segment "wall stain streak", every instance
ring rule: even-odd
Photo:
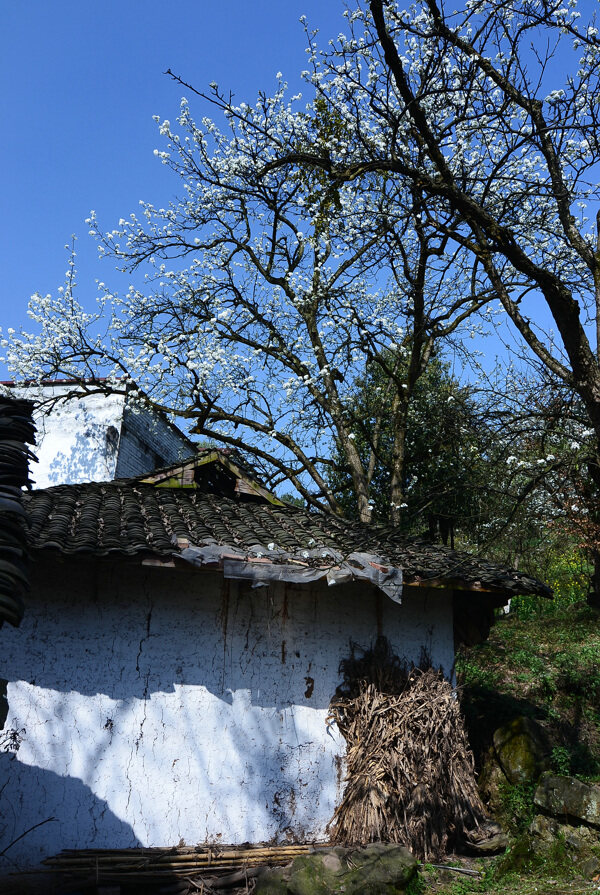
[[[382,637],[384,633],[383,628],[383,595],[381,591],[377,590],[375,599],[376,603],[376,613],[377,631],[378,637]]]
[[[288,589],[286,585],[284,585],[283,594],[282,610],[281,614],[282,624],[285,624],[289,617],[288,608]]]
[[[230,601],[230,581],[224,578],[222,583],[221,620],[221,625],[223,636],[223,655],[221,681],[221,691],[225,686],[227,659],[227,640],[228,624]]]

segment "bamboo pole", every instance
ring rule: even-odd
[[[314,845],[288,845],[283,846],[236,847],[232,846],[130,849],[105,850],[101,849],[67,850],[45,860],[44,863],[51,871],[80,876],[94,876],[104,880],[115,879],[132,874],[145,878],[170,874],[176,876],[209,871],[220,874],[263,864],[287,864],[296,857],[314,850]]]

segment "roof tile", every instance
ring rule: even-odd
[[[403,569],[405,580],[442,583],[447,586],[502,590],[508,593],[551,593],[546,586],[527,575],[445,547],[403,538],[397,529],[378,525],[370,526],[296,508],[264,504],[245,503],[196,490],[161,488],[137,482],[112,482],[64,485],[23,495],[30,524],[30,545],[33,550],[57,550],[65,554],[120,555],[150,555],[171,559],[178,549],[177,538],[199,547],[214,544],[245,549],[257,544],[273,544],[286,551],[299,551],[322,546],[332,547],[346,555],[355,552],[372,553]]]

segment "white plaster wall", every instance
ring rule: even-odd
[[[339,682],[338,662],[349,655],[350,640],[368,647],[382,630],[398,654],[417,661],[423,644],[449,674],[453,660],[451,607],[447,593],[406,591],[401,607],[358,585],[308,589],[282,586],[257,589],[226,582],[212,573],[101,565],[95,573],[72,561],[55,571],[40,566],[21,629],[1,629],[1,677],[8,679],[9,714],[0,737],[0,852],[26,829],[50,817],[54,818],[16,843],[5,856],[25,867],[64,848],[152,846],[219,841],[230,843],[322,839],[342,789],[344,743],[336,728],[327,723],[328,704]]]
[[[37,428],[35,445],[33,451],[39,462],[31,464],[30,474],[37,488],[44,488],[60,484],[112,480],[115,476],[119,439],[125,397],[117,395],[106,396],[91,395],[84,398],[56,404],[50,413],[34,412],[34,420]],[[34,401],[67,393],[68,385],[45,386],[39,390],[29,389],[23,390],[23,395]],[[109,427],[113,428],[107,439]]]

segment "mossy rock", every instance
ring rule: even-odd
[[[556,838],[560,832],[560,824],[553,818],[541,814],[534,817],[528,829],[528,833],[532,836],[544,841],[550,842]]]
[[[544,732],[533,720],[524,716],[519,716],[495,731],[493,738],[494,751],[500,766],[509,782],[514,784],[535,782],[543,771],[547,769],[549,765],[548,756],[549,752],[548,745]]]
[[[402,895],[417,872],[417,861],[409,851],[401,846],[376,843],[355,849],[339,848],[319,850],[313,854],[298,856],[288,868],[267,871],[259,876],[254,895],[343,895]]]
[[[528,833],[549,843],[557,838],[562,838],[569,850],[581,852],[600,849],[600,830],[584,825],[577,825],[560,823],[556,818],[540,814],[535,816],[528,829]]]
[[[575,868],[586,877],[594,875],[600,867],[600,839],[596,831],[589,827],[560,823],[557,819],[538,814],[533,820],[525,833],[511,844],[510,849],[498,864],[501,873],[513,871],[525,874],[543,870],[546,875],[570,877]]]
[[[498,866],[501,874],[507,872],[534,873],[542,869],[546,872],[559,876],[567,876],[571,874],[573,867],[573,857],[561,835],[550,839],[544,839],[535,834],[527,832],[513,842],[510,848],[499,862]]]
[[[258,877],[254,892],[258,895],[287,895],[288,891],[289,872],[291,868],[291,864],[287,867],[283,868],[267,868],[262,871]]]
[[[480,793],[490,812],[494,815],[500,814],[503,806],[502,791],[503,787],[507,784],[507,778],[499,764],[492,747],[487,752],[478,780],[478,786]]]

